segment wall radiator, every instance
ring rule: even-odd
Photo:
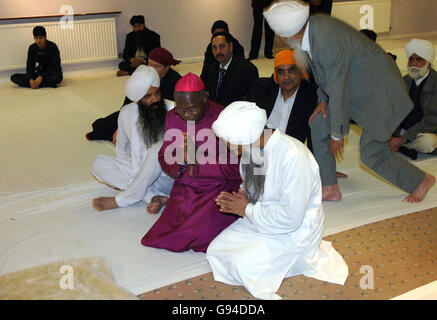
[[[360,9],[365,6],[371,6],[373,9],[374,22],[374,26],[373,30],[377,33],[383,33],[391,31],[390,30],[391,0],[364,0],[362,1],[348,1],[334,2],[332,10],[332,16],[337,18],[347,23],[352,26],[358,30],[362,29],[360,26],[360,20],[366,14],[360,12]]]
[[[62,28],[59,21],[55,22],[29,23],[19,24],[10,24],[0,25],[0,71],[2,71],[25,68],[26,64],[28,48],[30,44],[34,42],[32,33],[32,29],[37,25],[42,25],[46,28],[48,40],[55,42],[58,46],[61,56],[62,64],[70,64],[86,62],[95,62],[113,60],[118,59],[117,46],[116,26],[115,17],[110,18],[79,20],[74,19],[74,24],[72,29]]]

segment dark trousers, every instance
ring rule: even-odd
[[[113,136],[115,132],[118,128],[118,121],[119,111],[117,111],[104,118],[99,118],[92,124],[93,130],[88,136],[90,140],[104,140],[113,141]],[[131,103],[132,102],[129,98],[125,97],[123,104],[123,106]]]
[[[43,79],[39,87],[41,88],[44,87],[49,87],[56,88],[59,83],[63,80],[63,76],[62,73],[53,73],[46,75]],[[14,74],[10,77],[11,81],[19,86],[29,88],[31,87],[29,83],[30,79],[27,74]],[[40,75],[38,74],[34,74],[31,78],[34,80]]]
[[[133,72],[137,69],[131,66],[130,62],[123,61],[119,63],[119,70],[128,72],[130,76]]]
[[[254,24],[252,33],[251,44],[251,49],[249,54],[249,58],[257,58],[261,43],[263,22],[264,22],[265,38],[264,56],[273,56],[273,51],[272,53],[274,38],[274,32],[267,23],[264,19],[263,14],[263,9],[253,7],[253,14]]]

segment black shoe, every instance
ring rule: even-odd
[[[271,53],[270,55],[265,55],[265,58],[268,59],[274,59],[274,57]]]
[[[258,57],[249,56],[247,59],[248,61],[257,59]]]

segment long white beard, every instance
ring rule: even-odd
[[[294,51],[294,56],[297,65],[301,70],[306,72],[308,67],[307,55],[306,55],[305,51],[302,50],[301,45],[302,41],[300,40],[294,40],[288,37],[287,42]]]
[[[408,73],[411,78],[416,80],[424,76],[425,76],[429,69],[429,62],[428,62],[422,67],[408,67]]]

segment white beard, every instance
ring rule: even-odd
[[[408,67],[408,74],[412,79],[416,80],[425,76],[429,69],[429,62],[427,62],[424,66],[420,68],[418,67]]]
[[[294,56],[297,65],[300,70],[304,71],[308,71],[308,64],[306,52],[302,50],[301,46],[302,40],[294,40],[288,37],[287,42],[294,51]]]

